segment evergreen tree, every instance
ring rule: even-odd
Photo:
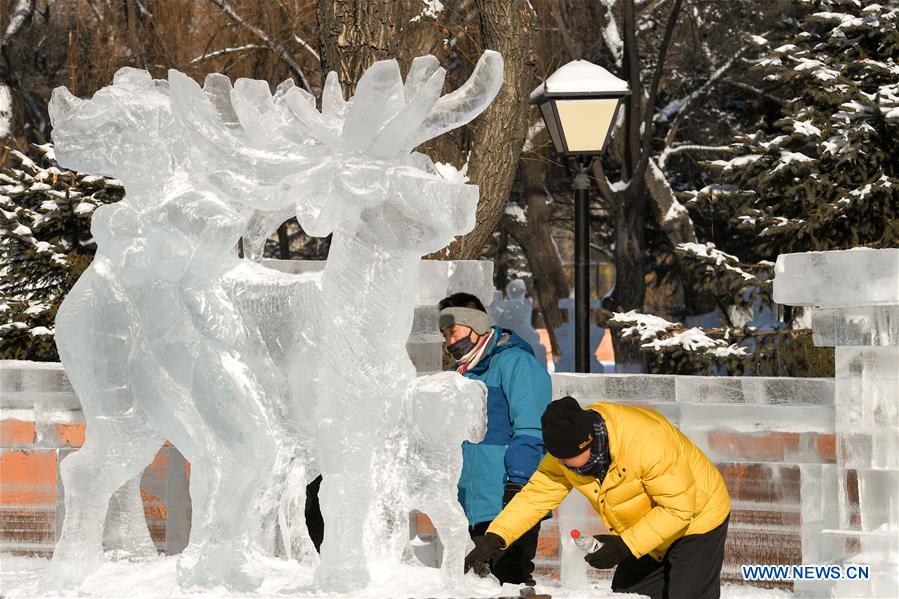
[[[801,355],[791,357],[813,371],[827,361],[812,349],[808,331],[793,329],[789,311],[782,325],[761,333],[748,325],[745,309],[770,305],[773,264],[780,253],[899,245],[899,39],[899,3],[864,3],[857,0],[797,0],[797,15],[786,20],[780,33],[752,37],[760,49],[754,60],[765,87],[755,108],[762,114],[754,133],[737,133],[733,145],[736,157],[707,163],[712,180],[704,189],[680,193],[695,222],[712,224],[696,230],[714,233],[703,243],[683,243],[674,249],[700,285],[712,291],[731,322],[716,329],[689,329],[676,323],[647,327],[640,315],[619,315],[612,322],[642,337],[644,349],[654,354],[654,369],[681,372],[709,369],[725,364],[731,372],[794,374],[784,354],[790,345]],[[766,97],[783,99],[772,103]]]
[[[116,180],[98,176],[88,176],[59,168],[54,159],[53,148],[49,145],[35,147],[39,150],[38,162],[17,151],[10,151],[7,166],[0,167],[0,359],[20,359],[42,361],[58,360],[53,334],[55,314],[66,294],[90,263],[96,250],[90,231],[91,215],[99,205],[120,201],[124,193],[121,183]]]

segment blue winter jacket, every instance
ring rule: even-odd
[[[490,346],[481,359],[465,376],[483,382],[487,387],[487,428],[484,440],[478,444],[463,442],[463,468],[458,486],[459,500],[471,525],[491,521],[501,512],[504,482],[509,481],[525,484],[536,469],[545,452],[542,438],[541,417],[551,398],[551,380],[547,371],[535,358],[531,346],[512,331],[493,327],[494,335]]]

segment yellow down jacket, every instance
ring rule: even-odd
[[[487,531],[501,536],[507,545],[517,539],[533,526],[549,511],[557,507],[574,487],[586,497],[611,533],[619,535],[636,558],[648,554],[660,561],[673,541],[687,535],[705,533],[721,525],[730,512],[729,495],[719,471],[690,440],[659,413],[646,409],[607,403],[597,403],[586,408],[600,413],[606,424],[611,460],[608,472],[601,485],[595,477],[582,476],[559,464],[555,458],[547,454],[525,486],[492,522]]]

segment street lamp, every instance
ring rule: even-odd
[[[589,207],[587,199],[589,180],[587,173],[593,159],[605,149],[621,100],[630,94],[627,83],[601,67],[585,60],[575,60],[559,68],[531,93],[530,103],[538,106],[557,152],[571,159],[576,175],[573,182],[575,201],[575,372],[589,373],[590,369],[589,310],[590,297],[589,268]]]

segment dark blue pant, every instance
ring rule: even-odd
[[[648,555],[638,558],[630,556],[621,561],[615,571],[612,583],[612,591],[624,593],[634,593],[656,599],[718,599],[720,595],[720,574],[723,563],[725,542],[729,520],[729,515],[722,524],[707,533],[685,536],[673,542],[660,563]]]
[[[540,526],[540,521],[533,528],[528,531],[506,549],[501,556],[490,563],[491,572],[501,583],[520,584],[533,583],[532,575],[535,567],[533,561],[536,553]],[[491,522],[483,522],[468,528],[471,538],[484,535]]]

